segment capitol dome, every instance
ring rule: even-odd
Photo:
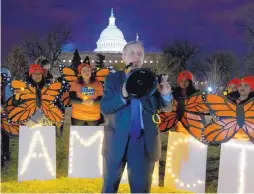
[[[105,29],[101,32],[100,37],[96,44],[97,44],[97,48],[93,51],[100,53],[122,53],[123,48],[127,43],[122,32],[115,24],[115,19],[113,11],[113,9],[112,7],[111,14],[111,15],[109,19],[109,24],[106,29]]]

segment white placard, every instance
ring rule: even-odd
[[[197,193],[205,193],[206,164],[207,156],[207,146],[192,137],[192,136],[177,132],[169,132],[168,141],[168,145],[166,161],[165,176],[164,183],[164,187],[168,187],[183,190],[185,190]]]
[[[252,143],[245,141],[232,139],[229,142],[222,144],[221,148],[220,163],[219,173],[218,188],[218,193],[254,193],[254,166],[253,168],[254,160],[254,146]]]
[[[103,165],[103,159],[101,153],[102,148],[103,134],[104,126],[71,126],[70,129],[69,155],[68,176],[78,178],[97,178],[102,177],[103,168],[102,163]]]
[[[20,126],[19,137],[19,146],[18,169],[18,181],[33,180],[47,180],[56,178],[56,146],[55,131],[55,127],[51,126],[42,126],[34,128],[30,128],[25,126]]]

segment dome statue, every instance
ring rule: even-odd
[[[122,53],[123,48],[127,42],[126,41],[122,32],[115,24],[115,19],[113,11],[113,7],[111,10],[111,15],[109,19],[109,25],[101,32],[100,37],[96,44],[97,44],[97,48],[94,51],[98,53]]]

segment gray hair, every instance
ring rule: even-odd
[[[143,50],[144,52],[144,47],[141,41],[135,40],[137,41],[131,41],[126,44],[123,49],[123,55],[124,55],[128,47],[135,44],[139,44]]]

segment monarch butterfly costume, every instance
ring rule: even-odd
[[[29,75],[30,81],[26,82],[27,81],[13,80],[11,82],[11,86],[15,93],[15,98],[18,91],[22,91],[18,100],[13,98],[11,103],[14,107],[8,114],[8,121],[13,123],[20,124],[26,124],[27,126],[31,126],[35,124],[50,125],[53,123],[59,123],[63,122],[64,116],[62,112],[54,103],[57,98],[61,95],[63,85],[61,82],[57,82],[46,85],[43,82],[43,78],[39,83],[35,84],[31,77],[33,73],[37,73],[42,74],[43,72],[42,68],[36,64],[32,64],[29,68]]]
[[[70,90],[63,95],[64,99],[63,100],[65,105],[72,104],[72,125],[84,125],[88,124],[94,125],[98,125],[97,121],[101,118],[100,107],[99,103],[102,97],[103,93],[103,86],[101,82],[103,82],[105,78],[110,72],[110,70],[106,68],[96,71],[90,78],[90,83],[85,83],[82,77],[79,77],[73,69],[68,67],[62,67],[60,70],[64,79],[68,81],[70,85]],[[78,72],[80,76],[82,71],[83,67],[87,67],[91,70],[90,64],[83,63],[78,66]],[[94,104],[88,105],[83,103],[83,100],[93,100]]]
[[[11,76],[10,71],[6,68],[2,68],[1,71],[0,81],[1,87],[1,105],[0,109],[1,113],[1,167],[3,167],[4,166],[6,162],[10,161],[10,147],[9,145],[10,135],[16,135],[18,134],[19,126],[17,125],[13,125],[7,121],[6,114],[6,110],[3,108],[5,108],[7,99],[11,97],[13,95],[8,84],[11,78]]]
[[[66,90],[67,91],[63,93],[62,97],[62,101],[65,107],[70,107],[71,105],[69,93],[70,87],[73,82],[77,80],[79,76],[78,75],[76,71],[72,68],[67,66],[61,65],[59,66],[59,70],[63,79],[66,80],[66,85],[65,83]],[[106,67],[104,68],[98,68],[94,71],[92,73],[96,80],[101,82],[103,83],[106,77],[107,76],[111,73],[115,72],[115,70],[111,67]]]
[[[190,71],[185,70],[179,74],[178,78],[178,82],[181,86],[180,82],[185,79],[189,80],[189,85],[186,89],[179,86],[173,92],[174,99],[173,103],[172,112],[161,112],[159,115],[161,119],[161,123],[159,125],[159,129],[161,132],[165,132],[169,130],[173,131],[173,130],[178,132],[189,133],[195,137],[200,140],[202,139],[202,129],[204,128],[205,120],[204,114],[208,113],[208,109],[204,103],[202,97],[201,93],[193,86],[193,76]]]
[[[250,92],[247,99],[237,103],[237,99],[240,96],[238,91],[230,94],[227,98],[223,96],[212,94],[204,94],[203,97],[205,103],[208,108],[212,116],[216,118],[214,123],[212,123],[205,127],[202,135],[204,140],[210,143],[224,143],[228,141],[232,138],[235,138],[244,140],[248,140],[254,143],[254,92]],[[248,83],[252,91],[254,91],[254,76],[249,76],[242,79],[241,82]],[[237,98],[233,98],[236,96]]]

